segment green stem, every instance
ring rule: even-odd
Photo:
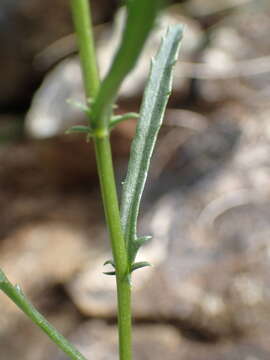
[[[102,130],[108,126],[108,116],[111,112],[112,105],[115,101],[117,94],[122,82],[135,65],[140,55],[146,40],[154,24],[155,19],[163,1],[164,0],[133,0],[127,2],[127,8],[128,10],[126,24],[123,33],[121,42],[108,73],[104,79],[101,87],[93,106],[93,110],[92,129]]]
[[[60,334],[35,308],[26,298],[21,289],[17,286],[13,286],[2,271],[0,269],[0,288],[20,309],[38,326],[49,336],[56,345],[68,355],[70,359],[75,360],[87,360],[73,345],[69,343],[67,339]]]
[[[132,324],[131,317],[131,288],[127,277],[128,273],[128,262],[127,253],[121,228],[119,208],[115,183],[110,144],[108,135],[100,138],[96,137],[94,140],[95,144],[96,155],[101,186],[102,195],[106,218],[110,235],[112,249],[115,266],[117,282],[118,316],[119,350],[119,356],[120,360],[132,360],[131,328]]]
[[[127,276],[129,272],[127,253],[121,227],[120,216],[117,194],[116,190],[109,135],[109,122],[111,115],[111,107],[104,103],[104,111],[99,112],[101,115],[96,118],[97,123],[106,124],[106,126],[97,127],[93,133],[97,163],[106,218],[109,231],[116,273],[117,294],[118,304],[118,322],[119,344],[119,356],[120,360],[132,360],[131,339],[131,288]],[[100,88],[100,83],[94,50],[89,7],[88,0],[71,0],[71,7],[80,50],[80,55],[83,72],[86,95],[87,98],[95,98]]]
[[[93,30],[91,19],[91,9],[87,0],[70,0],[71,7],[73,19],[74,24],[79,48],[85,91],[87,99],[89,99],[96,96],[99,90],[100,82],[97,63],[96,59],[94,42],[93,35]]]

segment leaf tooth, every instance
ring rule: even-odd
[[[110,259],[110,260],[105,261],[103,265],[104,266],[109,264],[115,269],[115,265],[114,261]],[[113,271],[103,272],[103,274],[108,275],[116,275],[116,271],[114,270]]]
[[[152,239],[152,236],[142,236],[144,237],[140,237],[135,240],[131,241],[129,246],[130,246],[128,250],[129,260],[131,264],[133,263],[141,246],[142,246],[151,239]]]
[[[152,238],[152,236],[150,235],[145,235],[147,236],[143,236],[136,239],[136,240],[134,241],[138,243],[140,247],[146,243],[147,242],[151,240]]]
[[[127,273],[125,277],[125,279],[131,287],[132,284],[131,277],[131,273]]]
[[[112,271],[108,272],[103,272],[104,275],[110,275],[111,276],[116,275],[116,272],[115,271]]]
[[[126,113],[121,115],[117,115],[112,117],[109,124],[109,128],[112,129],[121,122],[125,121],[126,120],[134,118],[135,119],[139,118],[139,114],[138,113],[130,112],[131,113]]]
[[[84,112],[88,115],[90,114],[90,108],[86,105],[78,101],[72,99],[68,99],[66,100],[67,104],[68,104]],[[86,102],[89,103],[89,101]],[[91,102],[90,103],[91,105]]]
[[[132,272],[138,269],[149,266],[152,266],[149,262],[143,261],[139,262],[137,262],[132,264],[131,268],[131,272]]]
[[[113,260],[110,259],[110,260],[105,261],[103,265],[104,266],[109,264],[113,266],[113,268],[115,268],[115,264]]]

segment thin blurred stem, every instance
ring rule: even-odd
[[[100,179],[103,201],[107,223],[110,235],[112,249],[116,272],[118,308],[118,323],[119,345],[119,356],[120,360],[132,360],[132,328],[131,311],[131,287],[127,279],[128,269],[128,259],[120,222],[120,215],[113,170],[110,142],[108,136],[101,138],[94,138],[98,168]]]
[[[0,288],[20,309],[38,326],[45,332],[60,349],[68,355],[70,359],[75,360],[87,360],[72,344],[51,325],[34,307],[26,298],[21,289],[17,286],[12,285],[5,275],[1,269],[0,272]]]
[[[98,68],[96,59],[94,42],[93,33],[93,28],[91,18],[91,9],[87,0],[71,0],[70,2],[75,30],[77,35],[77,39],[79,48],[83,78],[86,96],[89,100],[92,96],[94,98],[97,94],[100,86],[100,82]]]

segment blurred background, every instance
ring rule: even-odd
[[[134,337],[135,359],[146,360],[265,360],[270,358],[270,344],[268,338],[270,327],[270,123],[270,4],[268,0],[187,0],[171,2],[161,15],[137,67],[122,86],[117,109],[119,113],[138,110],[150,61],[168,24],[178,22],[186,24],[180,59],[175,68],[174,88],[153,160],[140,218],[140,234],[153,234],[153,241],[141,251],[140,259],[150,261],[154,266],[134,273]],[[73,124],[84,124],[85,118],[71,101],[84,101],[76,45],[67,0],[0,0],[0,194],[1,217],[0,228],[0,263],[10,280],[19,284],[27,295],[55,326],[73,341],[89,359],[101,360],[116,359],[116,312],[114,279],[102,274],[102,264],[110,255],[92,146],[80,135],[64,135],[65,130]],[[0,340],[1,358],[12,360],[66,360],[49,341],[4,295],[0,293]],[[102,75],[106,72],[120,37],[124,16],[118,0],[93,0],[92,5],[99,64]],[[119,190],[125,175],[130,144],[136,124],[132,119],[111,132]]]

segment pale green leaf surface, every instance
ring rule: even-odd
[[[130,265],[132,265],[138,250],[144,241],[139,240],[136,233],[137,221],[140,203],[146,180],[151,157],[159,130],[163,120],[165,110],[172,87],[172,72],[173,66],[177,60],[180,43],[182,38],[183,28],[180,24],[169,27],[156,56],[152,61],[149,79],[144,94],[140,112],[140,118],[137,125],[136,134],[132,144],[129,164],[126,178],[123,188],[121,208],[121,222],[127,248]]]

